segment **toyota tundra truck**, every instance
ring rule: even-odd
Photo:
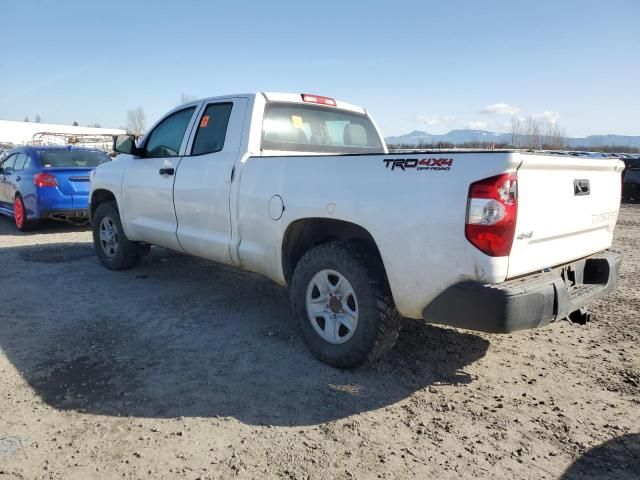
[[[588,318],[587,305],[615,288],[621,255],[610,249],[620,203],[622,161],[608,158],[594,159],[515,151],[426,151],[390,154],[376,124],[363,108],[322,96],[306,94],[260,93],[207,98],[182,105],[164,116],[138,142],[131,136],[117,136],[113,146],[120,154],[114,161],[99,165],[91,175],[89,208],[96,254],[108,270],[131,269],[153,244],[261,274],[288,288],[292,308],[307,346],[317,358],[335,367],[350,368],[380,358],[396,341],[403,317],[484,332],[503,333],[539,327],[566,317],[580,322]]]

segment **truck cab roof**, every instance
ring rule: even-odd
[[[330,108],[336,108],[353,112],[365,115],[367,114],[366,110],[362,107],[328,97],[313,94],[303,93],[267,92],[254,92],[252,93],[242,93],[219,96],[206,97],[192,101],[180,106],[183,107],[184,105],[197,104],[203,101],[205,102],[216,101],[235,98],[242,98],[253,99],[258,96],[262,96],[266,102],[291,103],[300,103],[298,104],[313,103]],[[310,98],[318,98],[331,100],[335,104],[313,102],[304,100],[305,97]]]

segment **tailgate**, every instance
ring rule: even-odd
[[[617,159],[589,159],[542,155],[521,154],[522,162],[517,172],[518,190],[518,213],[514,240],[509,258],[508,277],[513,277],[569,262],[592,254],[610,247],[620,204],[621,172],[625,165]]]

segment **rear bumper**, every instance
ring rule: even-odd
[[[546,272],[525,276],[498,284],[484,284],[477,282],[464,282],[451,286],[426,307],[422,316],[427,322],[443,324],[466,329],[495,333],[507,333],[519,330],[541,327],[557,319],[565,317],[611,291],[616,287],[621,255],[617,252],[608,250],[570,264]]]
[[[37,211],[35,211],[35,218],[44,219],[81,220],[88,218],[88,195],[81,193],[71,195],[62,193],[56,188],[40,188],[38,192],[37,203]]]

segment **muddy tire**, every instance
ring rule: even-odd
[[[94,214],[92,222],[94,247],[97,255],[103,265],[110,270],[122,270],[131,268],[137,264],[141,256],[141,248],[139,244],[128,240],[123,230],[118,210],[116,204],[112,202],[107,202],[99,205]]]
[[[340,242],[330,242],[318,246],[308,251],[297,264],[290,284],[290,300],[294,313],[298,320],[305,343],[314,355],[323,362],[338,368],[354,368],[364,363],[377,360],[392,348],[396,341],[400,330],[400,318],[393,302],[383,269],[375,255],[366,255],[363,249],[352,244]]]

